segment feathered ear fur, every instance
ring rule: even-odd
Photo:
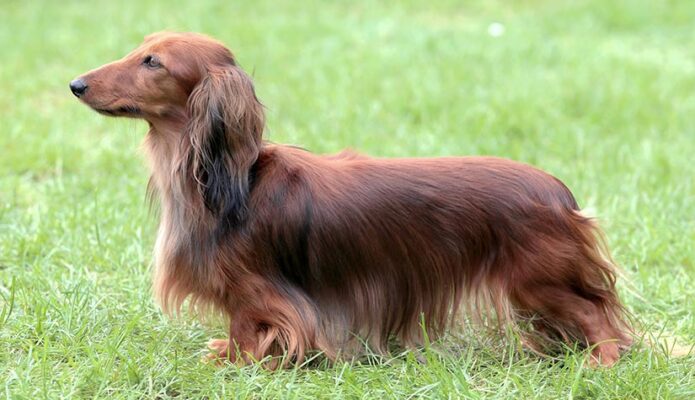
[[[214,215],[230,225],[234,225],[244,218],[249,194],[251,170],[258,157],[264,125],[264,116],[263,107],[256,97],[251,79],[238,66],[230,65],[211,71],[195,88],[188,99],[188,110],[190,118],[188,128],[188,137],[191,144],[186,162],[189,173],[193,174],[198,192],[201,196],[206,208]]]

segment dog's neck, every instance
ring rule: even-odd
[[[183,115],[176,114],[172,117],[164,118],[156,118],[148,119],[150,128],[145,140],[144,144],[151,173],[152,182],[164,202],[174,195],[172,191],[173,179],[176,169],[180,163],[180,158],[183,154],[182,146],[187,145],[183,142],[187,123],[187,118]]]
[[[201,206],[201,199],[191,172],[186,167],[187,162],[186,157],[191,144],[187,139],[186,132],[188,120],[184,117],[170,118],[159,120],[150,120],[150,129],[144,143],[151,174],[151,184],[160,199],[162,223],[168,222],[180,224],[184,226],[205,228],[208,215],[203,215],[205,208]]]

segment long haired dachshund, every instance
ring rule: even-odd
[[[627,313],[616,294],[616,269],[607,254],[595,223],[581,214],[573,195],[560,180],[528,165],[494,157],[471,157],[379,159],[346,152],[330,156],[316,155],[298,148],[263,142],[264,110],[249,79],[226,46],[208,37],[190,33],[158,33],[146,37],[142,45],[122,59],[86,73],[70,83],[70,89],[82,101],[101,114],[145,119],[150,125],[145,144],[152,173],[150,184],[161,200],[161,220],[156,241],[154,293],[165,312],[178,311],[186,298],[193,305],[220,312],[229,318],[229,338],[209,343],[217,356],[243,363],[264,359],[272,367],[301,362],[309,351],[322,351],[330,360],[369,348],[384,353],[390,338],[397,338],[404,347],[417,346],[427,337],[438,337],[465,311],[508,332],[518,332],[531,349],[547,349],[561,343],[578,343],[591,349],[592,364],[612,365],[631,341]]]

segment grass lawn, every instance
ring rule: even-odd
[[[145,34],[163,29],[199,31],[221,39],[234,51],[244,68],[254,76],[258,93],[268,110],[268,140],[297,144],[316,152],[335,152],[347,146],[375,156],[497,155],[532,163],[560,177],[602,222],[615,258],[627,272],[619,287],[627,304],[647,330],[678,335],[686,345],[695,343],[695,45],[695,1],[556,0],[492,1],[355,2],[101,1],[1,1],[0,6],[0,395],[15,399],[66,398],[623,398],[695,398],[695,355],[672,359],[660,345],[631,351],[613,369],[584,368],[585,354],[571,351],[557,362],[507,348],[489,347],[471,333],[424,352],[425,363],[410,352],[379,363],[342,363],[270,373],[257,366],[217,368],[200,362],[208,338],[224,336],[223,325],[198,323],[190,314],[174,321],[164,317],[150,297],[150,271],[156,220],[144,201],[148,173],[138,148],[147,128],[145,122],[101,117],[77,101],[68,90],[68,82],[77,75],[123,55],[139,44]],[[505,30],[490,28],[497,21]]]

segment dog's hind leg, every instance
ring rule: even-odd
[[[554,286],[528,286],[511,298],[516,308],[532,313],[541,318],[543,327],[557,333],[556,338],[562,338],[566,340],[575,340],[591,348],[592,359],[591,364],[609,366],[617,362],[620,356],[619,350],[625,343],[625,335],[613,324],[601,303],[587,299],[575,293],[570,287]]]

